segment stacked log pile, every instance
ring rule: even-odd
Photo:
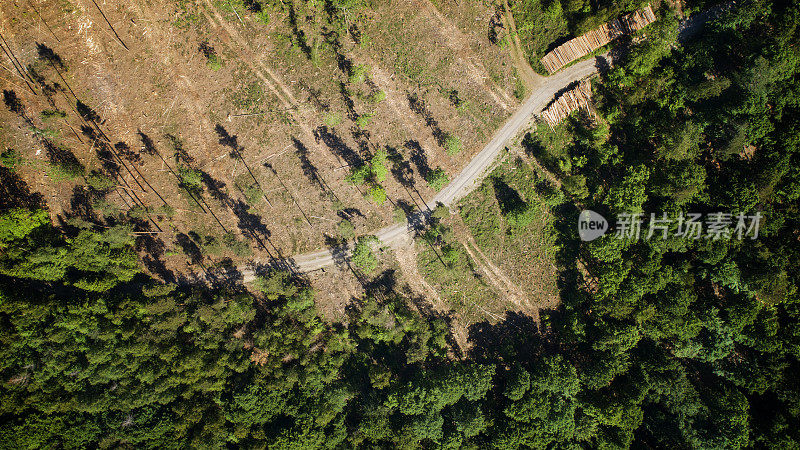
[[[544,56],[541,61],[544,66],[550,73],[554,73],[571,62],[582,57],[607,44],[621,35],[634,32],[643,28],[657,19],[650,5],[647,6],[630,14],[614,20],[561,45]]]
[[[564,93],[544,110],[540,115],[548,124],[552,128],[558,124],[572,112],[579,109],[584,109],[590,112],[591,90],[591,84],[589,80],[583,80],[574,88]]]

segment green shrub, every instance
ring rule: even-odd
[[[351,240],[355,238],[355,228],[351,221],[344,219],[337,224],[337,229],[341,237],[346,240]]]
[[[248,204],[255,205],[264,198],[264,194],[260,187],[254,183],[243,188],[242,191]]]
[[[371,121],[374,115],[370,113],[366,113],[364,114],[359,115],[355,122],[357,126],[361,128],[365,128]]]
[[[116,181],[112,178],[108,176],[97,171],[92,171],[86,176],[86,180],[87,184],[93,188],[98,191],[103,191],[108,190],[116,186]]]
[[[406,222],[407,218],[407,213],[402,208],[398,207],[396,207],[393,212],[393,221],[396,223],[402,223]]]
[[[66,118],[67,114],[62,111],[58,110],[43,110],[40,114],[42,118],[42,119],[47,120],[53,118]]]
[[[438,167],[429,172],[426,177],[426,181],[434,190],[438,191],[440,190],[449,183],[449,178],[444,169]]]
[[[92,203],[92,207],[98,212],[99,212],[105,216],[112,216],[120,213],[120,208],[115,204],[110,202],[104,198],[101,198]]]
[[[352,84],[359,84],[365,82],[368,71],[368,66],[361,64],[362,65],[357,65],[352,68],[350,75],[347,81]]]
[[[128,217],[135,219],[144,220],[148,219],[148,210],[142,206],[136,205],[129,209],[127,212]]]
[[[456,248],[449,244],[445,245],[441,248],[442,259],[444,263],[448,268],[452,268],[458,265],[461,259],[461,252]]]
[[[444,147],[447,154],[453,156],[459,153],[462,149],[462,144],[459,138],[448,134],[444,142]]]
[[[326,112],[324,118],[324,122],[328,127],[334,127],[342,123],[342,118],[340,114],[333,112]]]
[[[508,224],[514,228],[524,228],[530,224],[535,216],[536,212],[536,208],[530,204],[525,204],[508,212],[505,217]]]
[[[365,183],[371,176],[371,168],[368,164],[364,164],[360,166],[351,170],[351,172],[346,178],[347,181],[353,184],[357,185],[361,185]]]
[[[154,280],[142,287],[142,294],[146,296],[151,298],[165,296],[170,294],[176,289],[177,285],[173,284],[164,284]]]
[[[257,5],[252,12],[254,17],[260,22],[264,24],[269,24],[270,19],[269,14],[263,6],[259,3],[253,3]]]
[[[521,78],[517,73],[515,77],[515,82],[513,95],[514,95],[516,99],[520,100],[524,100],[527,90]]]
[[[153,210],[156,214],[163,215],[170,219],[173,218],[176,212],[175,208],[169,205],[165,204]]]
[[[383,150],[378,150],[370,160],[370,166],[374,181],[379,182],[377,183],[383,182],[388,174],[388,168],[387,166],[388,156],[387,152]]]
[[[182,164],[178,166],[178,174],[181,186],[188,191],[193,192],[199,192],[203,190],[202,179],[202,174],[199,170],[191,168]]]
[[[38,139],[53,139],[57,138],[60,134],[58,130],[54,130],[49,128],[39,128],[35,126],[28,127],[32,134]]]
[[[583,175],[573,175],[564,178],[562,184],[565,190],[571,195],[579,199],[584,199],[590,194],[586,185],[586,177]]]
[[[354,266],[364,273],[368,274],[374,271],[378,265],[378,261],[372,250],[372,246],[378,243],[378,239],[374,236],[366,236],[359,239],[354,248],[351,256],[351,260]]]
[[[12,148],[9,148],[0,154],[0,162],[6,167],[13,170],[23,162],[22,158],[20,154],[17,150]]]
[[[383,204],[387,199],[385,191],[382,186],[378,185],[370,187],[369,193],[369,197],[379,205]]]
[[[55,162],[50,164],[49,169],[50,177],[55,181],[74,180],[80,177],[84,174],[84,169],[83,165],[75,159],[70,159],[68,160]]]
[[[371,100],[374,103],[379,103],[385,100],[386,96],[385,92],[381,90],[372,95]]]
[[[217,71],[222,68],[224,64],[222,60],[218,55],[214,54],[208,57],[206,63],[208,67],[215,71]]]
[[[228,232],[223,235],[222,241],[225,246],[229,249],[237,256],[242,257],[246,257],[251,255],[252,251],[247,241],[238,239],[236,235],[232,232]]]
[[[206,64],[214,71],[219,70],[223,66],[223,62],[216,52],[216,50],[206,41],[201,43],[199,47],[199,51],[205,56],[206,60]]]

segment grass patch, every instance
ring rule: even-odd
[[[176,3],[176,8],[177,12],[176,17],[172,24],[176,28],[184,30],[191,28],[193,26],[199,25],[200,15],[196,10],[196,8],[190,0],[178,0]]]
[[[17,150],[12,148],[8,148],[0,154],[0,164],[11,170],[15,170],[18,166],[22,164],[23,160],[22,156]]]
[[[457,137],[448,134],[445,139],[444,143],[444,147],[448,155],[453,156],[458,154],[462,149],[462,145],[461,140]]]
[[[445,302],[463,318],[467,325],[500,316],[504,309],[496,291],[485,280],[462,245],[456,241],[449,231],[431,233],[435,228],[428,232],[417,240],[418,255],[417,260],[418,271],[431,286],[435,288]]]
[[[533,299],[549,304],[557,299],[558,293],[556,283],[555,256],[558,250],[554,225],[555,220],[542,194],[548,186],[553,190],[549,182],[532,169],[525,161],[518,158],[513,161],[504,162],[472,193],[460,202],[460,215],[479,248]]]
[[[333,112],[326,112],[323,119],[325,124],[329,127],[334,127],[342,123],[342,118],[341,114]]]
[[[515,82],[513,94],[515,98],[519,100],[523,100],[527,94],[527,90],[522,80],[522,78],[516,69],[514,69],[514,76]]]
[[[361,128],[365,128],[371,123],[373,116],[373,114],[369,113],[363,113],[365,114],[361,114],[356,118],[355,122],[357,126]]]
[[[251,81],[235,92],[232,96],[231,100],[234,106],[244,110],[252,108],[261,102],[264,94],[262,84],[256,81]]]
[[[46,110],[48,109],[41,111],[40,114],[43,120],[48,120],[54,118],[66,118],[67,116],[65,112],[58,110]]]

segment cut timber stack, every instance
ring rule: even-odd
[[[541,61],[544,66],[550,73],[554,73],[571,62],[582,57],[607,44],[616,38],[624,34],[633,32],[643,28],[657,19],[649,4],[644,8],[603,25],[579,37],[573,39],[561,45],[544,56]]]
[[[544,110],[541,114],[542,117],[548,124],[552,128],[559,123],[572,112],[582,108],[590,112],[591,88],[591,83],[587,80],[583,80],[574,88],[564,93]]]

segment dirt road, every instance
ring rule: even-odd
[[[605,63],[605,55],[581,61],[546,78],[543,84],[530,95],[522,105],[493,136],[490,141],[449,184],[434,196],[429,205],[440,203],[450,207],[478,186],[508,142],[517,135],[529,122],[534,114],[540,113],[554,97],[556,93],[571,84],[598,72],[600,66]],[[335,259],[333,250],[327,249],[295,256],[289,259],[290,265],[301,272],[309,272],[334,264]],[[383,244],[391,246],[407,238],[412,230],[408,223],[389,226],[379,230],[374,234]],[[245,282],[255,279],[254,270],[244,267],[241,271]],[[422,211],[419,215],[427,215],[430,211]]]

